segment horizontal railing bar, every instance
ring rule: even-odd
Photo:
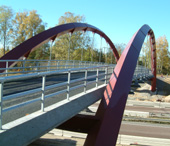
[[[101,80],[105,80],[105,77],[97,79],[100,81]],[[109,79],[110,79],[110,78],[109,77]]]
[[[105,74],[106,73],[102,73],[98,74],[98,76],[104,76]]]
[[[79,62],[88,63],[93,63],[102,64],[106,64],[102,62],[97,62],[85,61],[71,60],[38,60],[32,59],[28,59],[26,60],[0,60],[0,62],[15,62],[13,61],[20,62],[74,62],[72,63],[76,62],[74,63],[78,62],[79,64]]]
[[[83,76],[83,78],[75,79],[76,80],[71,80],[70,83],[74,83],[86,80],[84,78]]]
[[[16,98],[30,94],[36,93],[41,91],[41,88],[37,88],[39,89],[35,89],[31,90],[18,93],[10,95],[5,96],[3,97],[3,101],[9,100],[15,98]]]
[[[3,109],[3,113],[4,113],[11,110],[24,106],[30,104],[41,100],[41,98],[35,98],[37,99],[30,100],[16,105]]]
[[[67,85],[67,82],[61,82],[63,83],[53,84],[55,85],[50,85],[45,87],[45,90],[47,90],[59,87],[66,85]]]
[[[88,76],[87,79],[96,78],[96,74],[94,75]]]
[[[68,72],[68,70],[73,71],[77,71],[89,69],[89,70],[92,69],[99,68],[99,66],[91,66],[93,67],[78,68],[66,69],[53,71],[43,72],[33,73],[21,75],[10,76],[4,77],[0,77],[0,82],[10,81],[18,79],[22,79],[36,77],[51,75],[59,73]],[[105,66],[100,66],[100,68],[107,67]]]
[[[96,83],[96,80],[92,81],[87,82],[87,85],[92,83]]]
[[[66,89],[64,90],[62,90],[55,93],[49,94],[45,96],[45,99],[50,98],[57,95],[64,93],[68,92],[67,91]]]
[[[70,88],[70,91],[83,87],[84,87],[84,84],[80,84],[82,85],[78,85]]]

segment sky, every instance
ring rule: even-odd
[[[85,15],[85,22],[94,26],[98,28],[104,32],[111,39],[114,44],[119,43],[123,43],[127,44],[133,35],[142,25],[147,24],[153,29],[156,38],[165,35],[167,38],[168,42],[170,42],[170,0],[83,0],[85,1],[79,0],[0,0],[0,6],[5,5],[10,7],[16,12],[21,12],[25,10],[37,10],[37,12],[41,17],[42,20],[48,24],[47,28],[53,27],[58,23],[58,19],[63,16],[65,12],[71,12],[77,15]]]

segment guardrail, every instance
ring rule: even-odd
[[[50,98],[60,94],[65,93],[67,94],[67,100],[69,100],[70,96],[70,91],[75,90],[82,87],[84,88],[84,93],[86,93],[87,89],[87,85],[94,83],[96,84],[96,88],[98,87],[99,81],[104,81],[103,84],[107,84],[108,76],[109,75],[113,72],[113,66],[95,66],[93,67],[83,68],[65,69],[56,71],[44,72],[28,74],[19,75],[3,77],[0,77],[0,129],[2,129],[2,123],[3,113],[35,102],[40,101],[41,103],[41,111],[44,112],[44,110],[45,106],[44,106],[46,98]],[[38,78],[36,77],[42,78],[42,87],[40,88],[30,90],[18,93],[5,96],[3,96],[3,87],[5,82],[28,79],[33,78]],[[29,95],[37,93],[40,92],[42,96],[25,102],[5,108],[3,108],[3,102],[8,100],[15,99],[20,97],[24,97],[24,96],[29,94]],[[60,74],[62,73],[67,73],[68,75],[67,82],[63,82],[56,84],[46,86],[46,77],[51,75]],[[76,71],[80,71],[84,73],[84,77],[72,80],[71,79],[71,74]],[[63,90],[48,94],[49,95],[45,94],[45,91],[59,87],[63,87],[61,86],[65,86],[67,87]],[[91,72],[92,70],[96,72],[95,74],[88,76],[89,71]],[[71,85],[77,83],[79,83],[82,82],[84,83],[80,84],[71,87]],[[107,71],[111,69],[111,71]]]
[[[35,102],[40,101],[41,103],[41,111],[43,112],[45,107],[44,106],[46,98],[50,98],[60,94],[65,93],[67,94],[67,100],[69,100],[70,96],[70,91],[75,90],[79,88],[84,88],[84,93],[86,93],[87,87],[87,85],[94,83],[96,84],[96,89],[98,86],[99,81],[104,81],[103,84],[107,84],[107,81],[110,77],[107,76],[112,74],[114,67],[114,65],[104,65],[102,66],[96,66],[90,67],[78,68],[62,69],[58,70],[54,69],[56,71],[50,71],[46,70],[46,72],[41,72],[18,75],[0,77],[0,129],[2,129],[2,123],[3,113]],[[5,96],[3,95],[3,91],[4,83],[7,82],[19,80],[29,79],[31,78],[41,78],[42,80],[42,84],[41,88],[38,88],[18,93]],[[22,103],[5,108],[3,108],[3,102],[8,100],[15,99],[28,95],[37,93],[39,92],[41,93],[41,97],[36,98]],[[46,86],[46,77],[51,75],[62,74],[60,73],[64,73],[68,74],[67,81],[68,82],[63,82],[56,84]],[[134,79],[140,78],[142,76],[148,76],[150,72],[149,70],[138,66],[136,69],[134,76]],[[84,77],[72,80],[71,79],[71,74],[74,72],[80,72],[84,73]],[[50,94],[48,94],[44,93],[48,90],[60,87],[62,87],[65,86],[67,87],[63,90],[58,91]],[[95,74],[88,76],[89,71],[92,72],[96,72]],[[71,87],[71,83],[72,85],[75,83],[79,83],[79,85],[76,85]],[[71,65],[66,64],[68,65],[63,65],[66,67]],[[26,67],[24,67],[24,69],[23,73],[25,71]],[[92,79],[91,82],[87,80]],[[36,66],[32,66],[33,69]],[[80,85],[80,82],[84,82],[82,83]],[[86,63],[86,65],[90,65],[88,64]],[[81,67],[82,65],[78,66]],[[6,72],[8,75],[9,73]],[[75,63],[74,66],[75,68]]]
[[[19,74],[23,74],[39,72],[44,72],[58,70],[72,68],[78,68],[94,66],[109,65],[111,65],[115,67],[115,64],[109,64],[101,62],[80,61],[77,60],[0,60],[0,62],[5,62],[6,66],[5,68],[0,68],[0,72],[3,71],[5,72],[0,73],[0,76],[6,76]],[[136,68],[134,75],[134,78],[140,78],[146,76],[144,75],[148,76],[148,74],[152,74],[151,71],[143,66],[139,66],[139,64]],[[16,62],[11,67],[9,66],[10,62]]]
[[[56,70],[72,68],[78,68],[94,66],[108,65],[110,65],[105,63],[99,62],[82,61],[74,60],[0,60],[0,62],[5,62],[6,66],[5,68],[0,68],[0,72],[2,71],[5,71],[2,73],[0,73],[1,76],[3,75],[7,76],[10,75],[31,73],[38,72],[43,72]],[[10,62],[14,62],[16,63],[12,65],[14,66],[9,66]]]

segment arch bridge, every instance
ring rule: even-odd
[[[46,76],[58,73],[62,71],[55,71],[43,73],[39,73],[27,74],[19,76],[0,77],[0,116],[1,120],[0,125],[1,126],[0,139],[2,140],[2,144],[9,145],[11,144],[11,142],[15,145],[24,145],[29,143],[53,128],[58,126],[69,119],[74,116],[82,110],[95,102],[100,99],[102,99],[95,115],[93,118],[96,123],[87,131],[88,135],[85,144],[89,146],[92,145],[100,146],[107,145],[107,146],[116,145],[116,141],[118,136],[122,118],[126,103],[132,80],[133,80],[135,70],[140,51],[141,51],[142,45],[146,36],[149,35],[150,39],[151,53],[151,71],[153,76],[151,80],[151,90],[154,91],[156,90],[156,50],[155,37],[152,29],[148,25],[144,25],[133,35],[120,57],[113,43],[110,39],[104,32],[97,28],[91,25],[83,23],[70,23],[68,24],[60,25],[45,31],[27,40],[0,58],[0,63],[1,73],[5,71],[6,66],[9,68],[15,65],[15,60],[18,60],[28,56],[30,53],[41,45],[60,36],[67,33],[72,33],[76,31],[90,31],[98,34],[106,40],[110,47],[117,62],[115,69],[111,71],[111,75],[109,81],[107,81],[106,76],[107,71],[103,74],[105,77],[105,83],[101,88],[98,84],[99,78],[100,67],[104,70],[103,68],[107,66],[89,67],[90,68],[96,68],[97,73],[95,76],[95,81],[97,89],[91,91],[87,93],[85,88],[83,95],[79,95],[84,98],[73,99],[69,98],[69,93],[70,89],[71,77],[70,79],[71,72],[83,70],[85,74],[85,78],[81,80],[84,84],[80,87],[87,87],[87,73],[88,67],[84,68],[72,69],[68,70],[68,76],[67,89],[63,92],[67,92],[67,102],[62,102],[62,107],[58,106],[54,107],[50,110],[44,107],[44,99],[49,95],[45,95],[45,89],[53,87],[45,87]],[[2,109],[2,102],[8,99],[12,99],[16,95],[8,95],[4,96],[3,91],[3,87],[4,83],[13,80],[28,78],[34,78],[42,76],[42,88],[40,89],[38,88],[33,91],[26,91],[21,93],[17,93],[17,96],[28,94],[40,90],[43,96],[39,99],[35,99],[34,98],[35,102],[39,100],[41,102],[41,113],[32,114],[27,117],[19,124],[10,125],[10,123],[5,125],[2,124],[3,112],[7,111],[20,106],[20,105],[15,106],[10,109]],[[56,122],[56,113],[60,115],[60,112],[66,116],[63,119]],[[70,111],[65,111],[65,108],[71,108],[74,112],[70,114]],[[7,64],[2,60],[4,60],[12,60]],[[23,133],[16,137],[16,132]],[[47,120],[44,122],[46,118],[52,118]],[[82,104],[77,105],[77,102]],[[56,95],[54,92],[52,96]],[[65,113],[61,112],[63,109]],[[79,108],[75,108],[75,105]],[[27,133],[23,132],[27,130]],[[53,86],[58,87],[58,85]],[[28,121],[25,119],[29,119]],[[27,102],[31,103],[30,101]]]

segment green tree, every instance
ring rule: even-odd
[[[9,7],[5,6],[1,6],[0,9],[0,34],[3,45],[3,51],[4,49],[3,54],[5,55],[7,43],[8,45],[10,38],[10,33],[9,33],[12,26],[11,24],[13,15],[13,10]]]
[[[11,31],[13,38],[12,40],[13,46],[16,46],[20,44],[26,40],[32,37],[45,30],[46,25],[41,19],[39,14],[37,14],[37,11],[33,10],[32,11],[18,12],[16,15],[14,20],[13,21],[13,29],[11,29]],[[49,54],[49,43],[45,44],[35,50],[32,51],[29,56],[28,59],[47,59],[47,57]]]
[[[169,46],[168,42],[166,38],[166,36],[160,36],[156,41],[156,49],[157,69],[157,73],[160,74],[167,74],[169,72],[170,68],[169,61],[170,63],[170,54],[168,50]],[[150,42],[148,38],[147,40],[144,44],[142,48],[142,54],[141,59],[142,63],[140,64],[142,64],[150,69],[151,69],[151,53]]]
[[[16,15],[14,20],[13,21],[13,26],[14,26],[11,32],[13,35],[13,45],[16,46],[20,44],[26,40],[45,30],[45,27],[46,25],[42,20],[37,12],[38,11],[33,10],[28,12],[27,11],[23,12],[18,12]]]
[[[145,43],[144,41],[144,44],[143,44],[141,53],[144,55],[140,57],[139,55],[139,59],[141,60],[140,63],[141,61],[144,62],[140,64],[142,64],[146,67],[150,69],[151,69],[151,53],[150,42],[148,38]]]
[[[83,32],[77,31],[79,32],[74,32],[69,34],[65,34],[61,36],[56,39],[54,45],[52,49],[52,53],[55,54],[55,59],[73,60],[85,60],[86,57],[85,56],[87,49],[89,48],[90,40],[89,34],[86,31],[85,35]],[[59,22],[58,25],[74,22],[84,22],[85,17],[84,16],[76,15],[70,12],[66,12],[64,15],[59,18]]]
[[[156,40],[157,56],[157,65],[159,73],[167,74],[169,71],[168,72],[170,65],[169,65],[170,63],[170,54],[168,50],[169,46],[168,42],[166,38],[166,36],[162,36],[160,37]]]

